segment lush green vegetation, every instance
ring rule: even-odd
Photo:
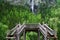
[[[44,9],[42,8],[43,9],[43,13],[42,14],[41,9],[39,10],[38,14],[34,14],[28,9],[30,8],[26,8],[21,6],[16,6],[10,5],[1,1],[0,4],[0,40],[7,40],[5,39],[6,35],[6,34],[8,30],[13,28],[16,24],[21,23],[22,25],[23,22],[28,23],[47,23],[52,29],[56,30],[58,38],[58,40],[60,40],[60,7],[59,3],[60,5],[60,0],[56,0],[59,2],[57,2],[57,6],[55,7],[48,8]],[[27,34],[26,39],[28,40],[37,40],[37,34],[37,33],[32,32],[28,33],[27,31]],[[23,37],[22,35],[21,40]],[[35,38],[36,38],[36,39],[35,39]]]

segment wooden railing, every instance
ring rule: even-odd
[[[48,37],[50,36],[50,37],[54,37],[55,40],[56,40],[57,36],[56,34],[58,34],[53,30],[50,27],[49,28],[47,24],[44,24],[42,25],[40,23],[39,24],[35,24],[33,25],[33,24],[25,24],[26,23],[22,24],[22,25],[18,24],[14,28],[8,32],[6,39],[7,38],[7,40],[9,40],[9,39],[20,40],[20,36],[19,36],[22,33],[25,35],[25,31],[24,30],[26,30],[26,28],[33,29],[35,30],[35,29],[38,29],[43,34],[44,37],[44,40],[48,40],[49,38]],[[27,38],[24,36],[24,40]],[[36,26],[38,26],[36,27]],[[48,35],[50,35],[48,36]],[[31,27],[32,26],[32,27]],[[35,27],[34,26],[35,26]],[[38,33],[39,33],[39,32]],[[39,34],[40,35],[40,34]]]

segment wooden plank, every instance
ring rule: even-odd
[[[8,39],[15,39],[17,37],[5,37]]]
[[[39,28],[40,28],[42,35],[43,33],[44,39],[45,40],[47,40],[47,31],[45,27],[43,25],[39,24]]]
[[[44,36],[44,40],[47,40],[47,38],[48,37]]]
[[[9,31],[14,31],[18,26],[22,26],[19,24],[17,24],[14,28]]]
[[[28,29],[38,28],[38,26],[37,28],[38,24],[34,24],[30,23],[32,24],[25,24],[27,29],[30,28]]]
[[[11,35],[15,35],[13,34],[17,31],[15,30],[11,33]]]
[[[50,34],[50,35],[54,35],[55,31],[54,33],[54,30],[53,30],[46,25],[47,24],[43,24],[43,25],[47,30]]]
[[[40,27],[41,32],[43,32],[43,34],[47,33],[47,31],[45,27],[43,25],[39,24],[39,29]]]
[[[45,35],[46,32],[40,27],[39,28],[40,30],[43,35]]]
[[[19,28],[20,29],[25,25],[23,24],[24,25],[19,25],[19,27],[15,29],[11,34],[12,36],[16,31],[18,29],[19,32]]]
[[[20,40],[20,35],[18,34],[19,30],[17,28],[16,33],[16,40]]]
[[[53,31],[50,27],[49,28],[47,24],[43,24],[43,26],[51,31]]]
[[[39,24],[40,27],[45,31],[46,31],[46,29],[43,25]]]
[[[19,24],[17,24],[14,28],[10,30],[7,34],[8,36],[9,34],[13,35],[18,27],[19,26],[21,25]]]
[[[19,30],[18,34],[19,34],[23,31],[26,26],[25,25]]]
[[[20,37],[19,36],[21,35],[17,34],[17,40],[20,40]]]
[[[23,25],[19,26],[18,30],[19,30],[26,24],[21,24]]]
[[[38,40],[40,40],[40,29],[38,29]]]
[[[23,37],[24,37],[23,40],[26,40],[26,33],[24,28]]]

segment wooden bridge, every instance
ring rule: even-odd
[[[26,40],[26,32],[29,31],[33,31],[38,32],[38,40],[40,40],[40,34],[41,32],[44,38],[42,39],[45,40],[49,40],[50,38],[54,38],[52,39],[57,40],[57,35],[55,31],[50,28],[49,28],[47,24],[42,24],[42,26],[39,22],[38,24],[21,24],[23,25],[19,24],[18,24],[12,29],[7,33],[6,39],[9,40],[13,39],[16,40],[20,40],[21,37],[20,36],[23,32],[24,39],[22,40]]]

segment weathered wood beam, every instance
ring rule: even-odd
[[[19,38],[20,35],[19,34],[15,35],[17,36],[16,40],[20,40],[20,36]]]
[[[40,27],[39,27],[44,37],[44,40],[47,40],[47,31],[45,27],[43,25],[39,24]]]
[[[5,37],[8,39],[15,39],[17,37]]]
[[[25,25],[19,30],[18,34],[19,34],[23,31],[26,26]]]
[[[43,35],[46,35],[47,31],[45,27],[39,23],[39,26],[38,26],[41,31]]]
[[[14,28],[9,31],[13,31],[20,26],[22,25],[18,24],[14,27]]]
[[[18,30],[21,29],[21,27],[25,24],[21,25],[17,25],[20,26],[16,28],[11,34],[12,35],[16,32],[17,28]]]
[[[40,29],[38,29],[38,40],[40,40]]]
[[[26,33],[24,28],[23,34],[23,38],[24,36],[23,40],[26,40]]]
[[[20,31],[24,26],[25,25],[23,25],[19,27],[18,30]]]
[[[45,35],[46,32],[39,26],[39,28],[42,34]]]
[[[45,32],[46,30],[46,28],[44,26],[39,23],[39,25]]]
[[[49,27],[48,26],[47,24],[43,24],[45,28],[49,29],[51,31],[53,30]]]
[[[19,30],[17,28],[16,33],[16,40],[20,40],[20,35],[18,34]]]
[[[7,35],[11,34],[12,36],[14,34],[16,30],[20,25],[21,24],[17,24],[16,26],[7,33]]]
[[[54,35],[55,34],[54,30],[53,30],[50,28],[45,24],[42,25],[47,29],[47,31],[51,34],[49,35]]]

